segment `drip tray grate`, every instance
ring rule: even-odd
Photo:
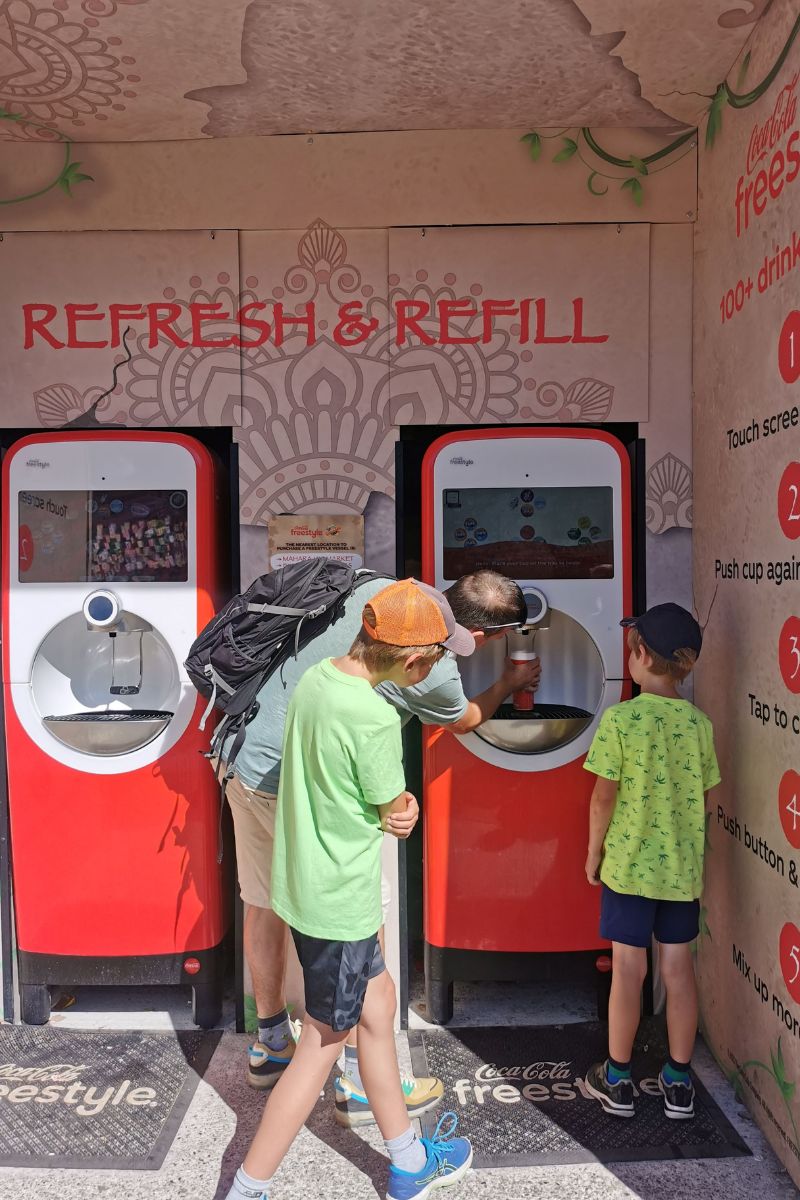
[[[586,710],[574,706],[551,704],[538,704],[529,710],[519,710],[509,703],[504,703],[496,712],[491,720],[520,720],[524,721],[573,720],[590,720],[594,714]]]
[[[90,712],[83,712],[56,716],[52,715],[42,718],[47,723],[51,722],[70,723],[88,722],[95,723],[121,723],[135,721],[170,721],[174,715],[172,712],[152,710],[114,710],[112,711]]]

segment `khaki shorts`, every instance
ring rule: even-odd
[[[273,794],[249,789],[236,774],[227,783],[226,794],[233,817],[236,847],[237,873],[242,901],[246,904],[266,909],[271,908],[271,873],[274,839],[277,796]]]
[[[266,909],[271,909],[271,873],[275,828],[275,818],[277,798],[274,794],[251,789],[235,774],[227,783],[226,795],[233,817],[236,846],[237,873],[242,901],[246,904]],[[383,872],[381,878],[381,894],[384,924],[386,921],[391,901],[391,888]]]

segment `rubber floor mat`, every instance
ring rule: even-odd
[[[458,1132],[472,1139],[476,1168],[557,1164],[741,1156],[751,1153],[721,1110],[697,1079],[694,1120],[667,1120],[656,1080],[667,1053],[663,1024],[655,1018],[641,1025],[633,1056],[633,1078],[637,1093],[635,1118],[625,1119],[608,1115],[584,1090],[583,1078],[587,1068],[607,1055],[607,1026],[603,1023],[580,1023],[546,1027],[444,1029],[409,1033],[415,1075],[440,1077],[445,1083],[445,1096],[439,1110],[423,1117],[423,1133],[429,1136],[442,1112],[452,1110],[459,1118]]]
[[[4,1026],[0,1028],[0,1166],[151,1170],[160,1168],[221,1035],[217,1032],[190,1031],[170,1032],[60,1030],[48,1027]]]

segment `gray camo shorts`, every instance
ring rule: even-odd
[[[368,981],[380,975],[386,968],[376,933],[367,939],[349,942],[340,942],[312,937],[290,928],[303,973],[305,993],[305,1006],[307,1013],[321,1023],[338,1032],[352,1029],[359,1023]]]

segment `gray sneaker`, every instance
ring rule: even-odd
[[[675,1120],[682,1120],[694,1118],[694,1102],[695,1090],[691,1080],[687,1082],[669,1082],[664,1078],[663,1070],[659,1073],[658,1085],[664,1099],[664,1109],[666,1117]]]
[[[586,1072],[585,1087],[592,1097],[599,1101],[606,1112],[613,1116],[629,1118],[635,1116],[633,1085],[631,1080],[622,1080],[613,1084],[609,1082],[605,1062],[595,1064]]]

